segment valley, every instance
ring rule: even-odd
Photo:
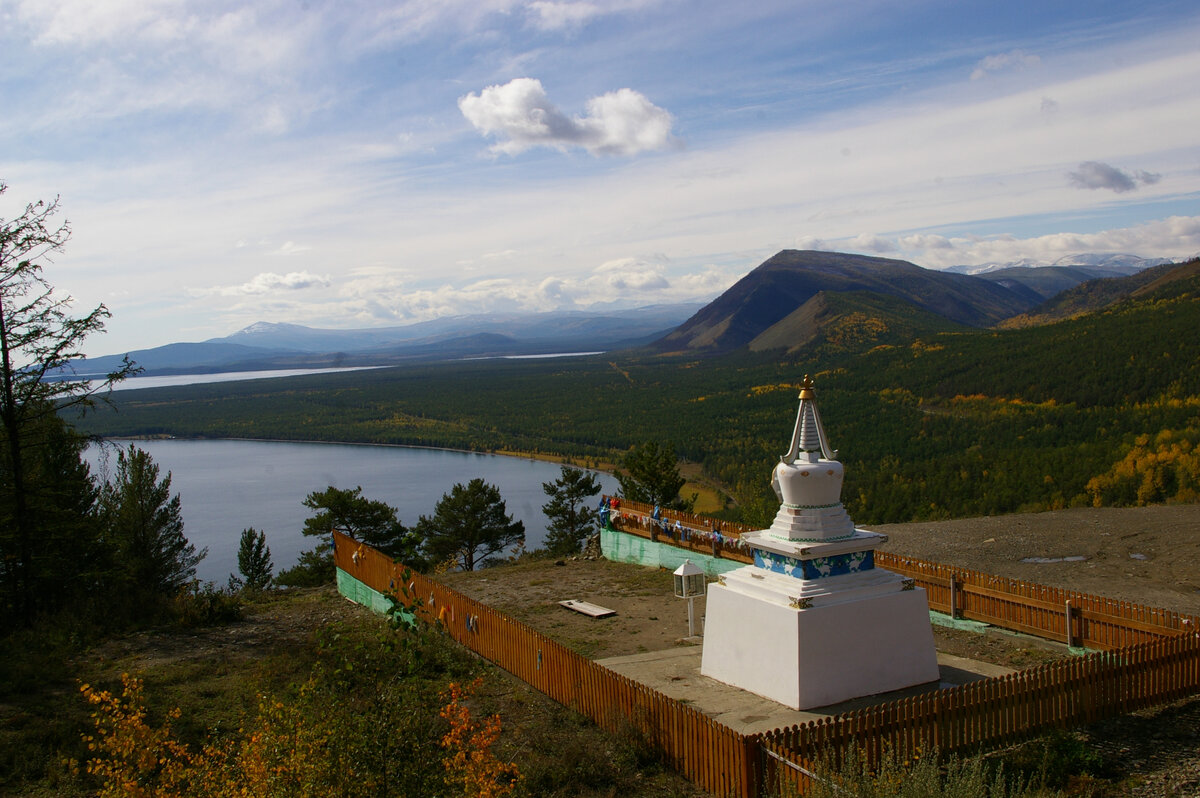
[[[382,443],[562,457],[589,467],[618,461],[626,450],[647,440],[668,441],[723,494],[724,517],[756,523],[772,510],[765,477],[792,422],[797,384],[807,372],[817,381],[829,431],[847,466],[846,505],[860,523],[894,523],[1068,508],[1198,500],[1196,447],[1200,434],[1200,281],[1184,267],[1181,278],[1067,321],[1012,330],[903,327],[844,293],[831,299],[853,308],[798,350],[666,353],[641,349],[561,360],[477,361],[425,364],[316,376],[137,391],[113,395],[116,412],[93,412],[79,422],[84,432],[108,436],[161,435]]]

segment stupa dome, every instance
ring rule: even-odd
[[[774,536],[790,540],[829,540],[850,537],[855,533],[853,523],[845,511],[840,498],[844,475],[843,465],[836,459],[837,452],[830,448],[816,405],[813,381],[806,374],[801,386],[799,408],[790,447],[773,471],[772,486],[781,501],[781,507],[769,531]]]

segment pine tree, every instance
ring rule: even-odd
[[[314,586],[330,582],[335,578],[332,548],[329,544],[331,532],[336,529],[419,571],[425,570],[426,564],[419,551],[420,538],[399,521],[396,508],[381,501],[368,499],[362,495],[362,488],[344,489],[329,486],[325,490],[310,492],[303,504],[316,512],[306,520],[302,531],[304,535],[321,538],[323,542],[315,548],[302,553],[296,565],[281,572],[275,582],[287,586]]]
[[[266,544],[265,534],[252,528],[246,528],[241,535],[238,554],[238,568],[241,578],[231,577],[231,585],[251,591],[263,590],[271,584],[273,577],[273,564],[269,547]]]
[[[693,501],[684,501],[678,493],[687,481],[680,475],[674,446],[670,443],[662,444],[648,440],[640,446],[631,448],[622,461],[625,471],[617,470],[615,475],[621,487],[622,496],[630,500],[665,507],[690,510]]]
[[[424,551],[432,562],[443,562],[452,559],[464,570],[469,571],[505,550],[523,543],[525,538],[524,524],[506,514],[506,506],[497,488],[476,477],[465,485],[459,482],[438,501],[432,517],[420,516],[416,531],[423,540]]]
[[[550,499],[541,509],[549,520],[549,532],[545,541],[546,548],[551,554],[562,555],[580,552],[582,543],[594,521],[596,512],[588,503],[589,499],[600,492],[600,485],[595,475],[563,464],[559,479],[543,483],[543,489]]]
[[[31,621],[41,597],[37,593],[38,572],[48,555],[40,543],[44,532],[35,505],[38,434],[47,419],[69,408],[90,406],[92,397],[136,370],[127,358],[119,369],[100,380],[78,379],[73,365],[83,358],[82,345],[90,334],[103,331],[109,312],[102,304],[80,318],[70,315],[72,299],[54,290],[42,273],[41,261],[63,249],[71,234],[68,223],[54,221],[60,209],[58,201],[29,203],[22,214],[10,220],[0,219],[0,441],[3,445],[3,488],[0,492],[0,511],[8,525],[0,535],[0,556],[5,564],[0,572],[6,609],[26,624]],[[0,182],[0,195],[7,187]]]
[[[206,556],[208,550],[197,551],[184,535],[179,496],[170,494],[171,474],[159,479],[159,469],[149,454],[132,445],[119,453],[115,478],[102,490],[101,507],[106,535],[131,594],[146,593],[157,596],[172,596],[195,578],[196,565]]]

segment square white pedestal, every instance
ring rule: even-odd
[[[708,586],[701,674],[771,699],[796,710],[820,707],[857,697],[886,692],[938,680],[939,674],[925,592],[920,589],[901,590],[898,576],[895,589],[837,602],[836,591],[803,610],[760,595],[747,595],[735,582]]]

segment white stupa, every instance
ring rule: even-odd
[[[754,564],[726,574],[708,590],[701,674],[758,694],[795,709],[808,709],[933,681],[939,676],[925,592],[900,575],[874,567],[874,549],[887,540],[886,536],[855,528],[840,500],[844,469],[830,448],[816,406],[812,381],[806,376],[801,387],[799,409],[790,448],[773,471],[772,484],[782,504],[770,528],[742,536],[754,552]]]

